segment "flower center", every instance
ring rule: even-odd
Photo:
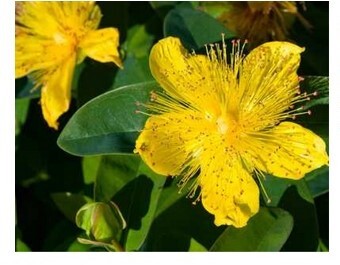
[[[60,32],[56,32],[53,37],[54,37],[54,40],[57,44],[62,45],[67,43],[68,41],[66,37],[62,34]]]
[[[230,135],[234,135],[236,133],[238,125],[236,118],[233,114],[228,113],[228,114],[223,115],[219,116],[216,120],[216,123],[217,129],[219,133],[224,135],[226,134]]]
[[[58,54],[60,58],[64,58],[75,52],[77,44],[77,37],[76,39],[75,35],[71,35],[66,32],[67,33],[59,32],[55,32],[54,36],[53,34],[53,39],[56,45],[55,46],[55,53],[57,53]]]
[[[226,133],[228,129],[228,125],[226,120],[221,116],[216,120],[216,122],[219,133],[224,134]]]

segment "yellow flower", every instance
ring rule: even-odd
[[[207,47],[207,56],[203,55],[188,54],[178,38],[168,37],[158,42],[152,49],[150,56],[150,66],[152,74],[166,92],[160,93],[152,93],[151,102],[145,105],[149,111],[150,116],[136,142],[136,152],[140,154],[143,160],[156,172],[163,175],[180,176],[182,189],[191,178],[196,177],[188,197],[197,195],[196,190],[201,187],[197,199],[201,200],[205,209],[215,216],[215,222],[217,226],[225,224],[237,227],[245,226],[249,218],[259,211],[259,189],[252,175],[261,180],[266,172],[282,178],[301,179],[306,173],[329,163],[323,140],[312,132],[295,123],[284,120],[303,113],[300,108],[291,110],[293,104],[307,100],[310,95],[299,93],[299,78],[296,72],[300,61],[300,54],[304,49],[287,42],[272,42],[266,43],[251,51],[247,58],[242,55],[243,47],[239,42],[233,42],[231,55],[227,55],[226,46],[223,41],[222,50],[218,45]]]
[[[41,103],[43,115],[49,126],[58,129],[58,119],[62,114],[68,110],[71,96],[71,86],[75,65],[81,63],[86,56],[103,63],[112,62],[122,68],[122,64],[117,47],[119,44],[119,31],[115,28],[97,29],[102,16],[99,7],[93,2],[16,2],[16,29],[15,50],[16,64],[15,68],[16,72],[16,78],[22,77],[29,74],[35,84],[35,87],[41,87]]]
[[[310,30],[311,26],[307,20],[299,13],[295,2],[281,1],[247,1],[241,2],[237,1],[228,3],[227,10],[221,14],[218,18],[227,28],[237,33],[238,36],[245,39],[246,37],[253,44],[260,44],[267,41],[276,40],[280,41],[287,40],[289,33],[289,29],[292,25],[295,18],[298,18],[303,25]]]

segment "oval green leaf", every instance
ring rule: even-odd
[[[59,137],[57,143],[63,150],[74,155],[82,156],[104,154],[132,153],[135,145],[135,141],[147,118],[144,114],[136,114],[137,107],[135,102],[147,102],[151,91],[159,89],[157,82],[151,82],[141,83],[122,87],[108,92],[101,95],[88,102],[77,111],[66,125]]]

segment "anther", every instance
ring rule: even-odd
[[[150,100],[153,101],[155,101],[157,98],[157,94],[155,92],[151,91],[151,96]]]

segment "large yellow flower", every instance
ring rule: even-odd
[[[296,17],[306,28],[310,29],[312,27],[309,23],[299,12],[296,3],[292,1],[246,1],[242,2],[236,1],[234,2],[228,2],[226,11],[221,14],[218,19],[228,28],[236,32],[239,37],[248,39],[253,44],[260,44],[267,41],[276,40],[280,41],[287,40],[289,35],[289,30],[293,23]]]
[[[299,65],[302,48],[287,42],[270,42],[253,49],[245,59],[239,42],[234,42],[231,55],[227,55],[226,47],[224,43],[221,50],[218,45],[207,48],[207,56],[202,55],[188,54],[178,38],[168,37],[158,42],[153,48],[150,55],[150,66],[152,74],[164,89],[165,93],[152,93],[151,102],[146,105],[150,115],[136,143],[136,150],[147,164],[156,172],[163,175],[180,176],[180,182],[183,187],[191,178],[196,177],[189,196],[194,196],[199,186],[200,192],[197,198],[202,200],[204,208],[215,216],[215,225],[227,224],[237,227],[245,226],[249,218],[259,211],[259,190],[253,176],[261,178],[264,171],[281,178],[300,179],[307,173],[328,163],[328,158],[323,140],[312,132],[295,123],[285,120],[303,113],[300,108],[292,109],[292,105],[308,99],[308,95],[299,93],[299,78],[296,72]]]
[[[103,63],[112,62],[122,68],[122,64],[117,47],[119,44],[119,31],[115,28],[108,28],[96,30],[99,24],[102,15],[98,6],[93,2],[16,2],[16,31],[15,48],[16,64],[15,68],[16,72],[16,78],[23,77],[29,73],[35,84],[35,87],[41,87],[41,103],[43,115],[49,126],[57,129],[59,125],[57,121],[61,114],[68,110],[71,96],[71,87],[73,74],[75,65],[81,63],[86,56]]]

